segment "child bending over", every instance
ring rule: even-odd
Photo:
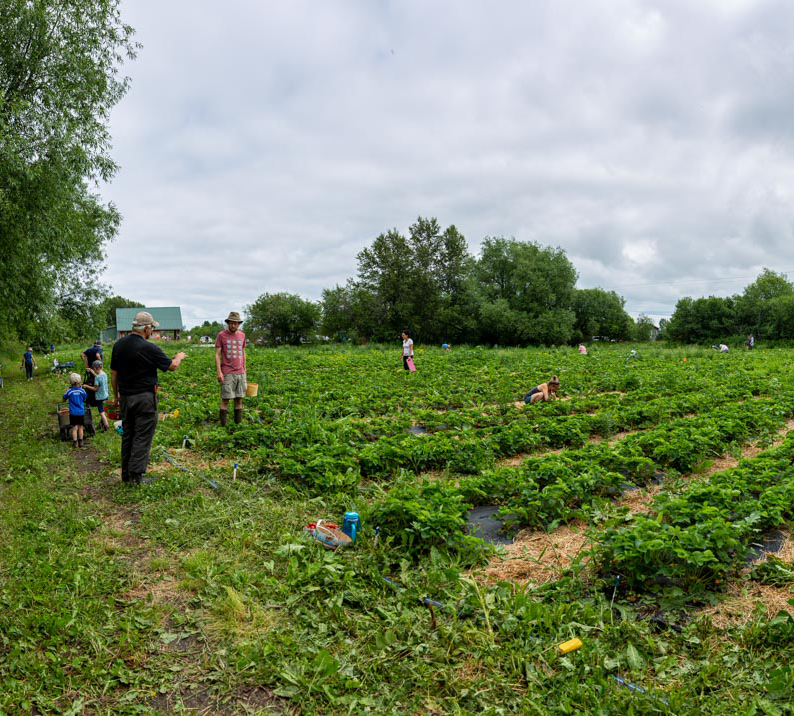
[[[94,376],[94,385],[83,384],[83,390],[90,390],[94,392],[94,401],[100,417],[100,426],[103,431],[107,431],[109,427],[108,420],[104,408],[104,402],[109,398],[108,380],[107,375],[103,370],[103,364],[101,360],[95,360],[87,370]]]

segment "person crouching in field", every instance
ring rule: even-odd
[[[221,386],[221,401],[219,416],[221,426],[226,426],[228,418],[228,406],[229,400],[234,399],[234,423],[240,423],[242,419],[242,401],[247,389],[245,352],[246,342],[245,334],[239,330],[241,319],[237,312],[231,312],[226,320],[227,328],[218,334],[215,344],[215,359],[217,378]]]
[[[546,401],[557,399],[556,392],[559,389],[560,383],[556,375],[553,375],[551,379],[546,383],[540,384],[534,387],[525,395],[524,400],[526,404],[533,404],[537,402]]]
[[[87,394],[81,386],[81,378],[79,374],[75,373],[71,373],[69,377],[70,382],[70,386],[61,398],[65,401],[68,401],[72,442],[73,448],[83,447],[84,443],[84,424],[85,412],[84,403],[87,398]]]
[[[100,417],[100,423],[102,431],[107,431],[109,427],[108,420],[104,408],[104,402],[108,399],[109,395],[108,380],[107,375],[103,370],[103,365],[101,360],[95,360],[88,370],[94,377],[94,385],[85,384],[82,386],[84,390],[89,390],[94,392],[94,402]]]

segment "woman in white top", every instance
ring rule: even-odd
[[[409,358],[413,361],[413,341],[410,337],[407,331],[402,331],[402,351],[403,365],[405,370],[409,370],[408,363]]]

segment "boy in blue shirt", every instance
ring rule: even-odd
[[[101,360],[95,360],[88,370],[94,377],[94,385],[83,384],[83,390],[89,390],[94,392],[94,402],[100,417],[100,426],[103,431],[107,431],[109,427],[108,420],[104,408],[104,402],[108,399],[109,395],[108,379],[107,375],[103,370],[103,365]]]
[[[84,443],[84,424],[85,412],[84,403],[87,397],[86,393],[81,386],[81,379],[79,374],[75,373],[70,373],[70,387],[63,395],[63,400],[68,401],[72,440],[73,448],[83,447]]]

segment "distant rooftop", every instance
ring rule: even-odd
[[[116,309],[116,330],[120,332],[124,331],[128,332],[132,330],[132,322],[136,314],[141,311],[148,311],[159,325],[158,330],[183,330],[183,324],[180,307],[147,307],[145,308],[120,308]]]

